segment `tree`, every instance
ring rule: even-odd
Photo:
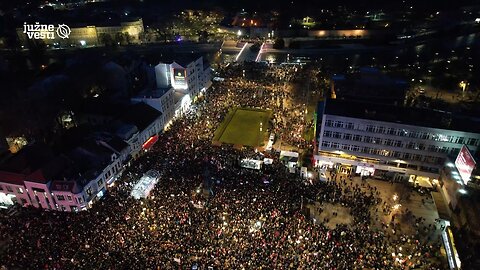
[[[125,32],[124,35],[126,43],[126,44],[130,45],[132,42],[133,38],[129,33]]]
[[[115,43],[120,44],[125,44],[125,40],[126,40],[124,33],[120,32],[117,32],[115,35]]]
[[[99,39],[100,43],[106,46],[107,47],[112,47],[114,45],[114,41],[111,35],[106,33],[103,33],[99,35]]]
[[[208,32],[206,31],[199,31],[199,42],[208,42]]]

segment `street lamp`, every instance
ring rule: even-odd
[[[464,93],[468,85],[468,82],[464,81],[462,81],[459,83],[459,86],[462,90]]]

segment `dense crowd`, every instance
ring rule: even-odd
[[[371,210],[382,204],[375,189],[364,190],[357,186],[339,183],[318,181],[306,184],[296,175],[289,174],[274,152],[270,156],[275,161],[261,170],[244,169],[237,165],[239,159],[258,157],[259,153],[249,148],[238,150],[228,145],[212,146],[214,128],[218,126],[232,106],[270,107],[276,116],[272,127],[283,129],[292,124],[291,114],[280,106],[272,106],[272,99],[283,98],[285,93],[245,80],[236,81],[227,76],[227,81],[214,85],[189,113],[176,121],[160,138],[156,146],[136,161],[103,199],[95,203],[92,209],[78,213],[44,212],[34,209],[20,212],[17,218],[1,220],[1,232],[9,242],[0,260],[8,269],[191,269],[195,265],[202,269],[404,269],[418,267],[425,269],[441,269],[429,259],[436,247],[413,235],[398,235],[394,238],[388,231],[373,229]],[[304,204],[312,201],[340,204],[350,209],[354,222],[350,225],[340,225],[331,230],[320,221],[313,221]],[[161,171],[163,175],[148,199],[136,200],[129,195],[132,185],[149,169]]]

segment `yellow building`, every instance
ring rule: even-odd
[[[54,39],[42,39],[48,46],[58,46],[62,47],[69,46],[100,46],[105,45],[105,35],[109,35],[112,42],[118,42],[118,37],[120,33],[123,34],[123,42],[127,43],[141,43],[141,37],[144,31],[143,20],[140,18],[134,21],[122,22],[118,25],[104,26],[96,26],[92,25],[79,27],[71,26],[68,38],[62,39],[56,33]],[[28,36],[24,31],[24,28],[17,28],[17,33],[21,45],[27,46]]]

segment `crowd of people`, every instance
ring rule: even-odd
[[[14,218],[2,218],[0,230],[8,244],[0,260],[7,269],[192,269],[196,267],[200,269],[403,269],[419,267],[423,269],[442,269],[430,259],[437,247],[413,235],[398,235],[394,238],[387,230],[375,229],[372,225],[372,210],[382,203],[375,189],[365,190],[332,181],[317,181],[305,184],[297,175],[290,174],[275,153],[265,154],[275,161],[259,170],[244,169],[237,165],[239,160],[260,155],[252,148],[236,149],[229,145],[212,146],[213,133],[232,106],[271,108],[276,116],[272,128],[285,128],[295,121],[281,105],[274,106],[272,100],[287,95],[280,90],[267,87],[270,81],[252,82],[240,80],[234,75],[223,74],[226,78],[225,82],[217,83],[192,108],[187,114],[177,120],[162,134],[154,148],[133,162],[104,198],[94,204],[93,208],[78,213],[48,212],[32,209],[23,210]],[[333,230],[319,221],[314,221],[304,205],[313,201],[340,204],[350,209],[355,221],[350,225],[339,224]],[[150,168],[162,172],[161,179],[147,199],[136,200],[130,196],[131,186]]]

